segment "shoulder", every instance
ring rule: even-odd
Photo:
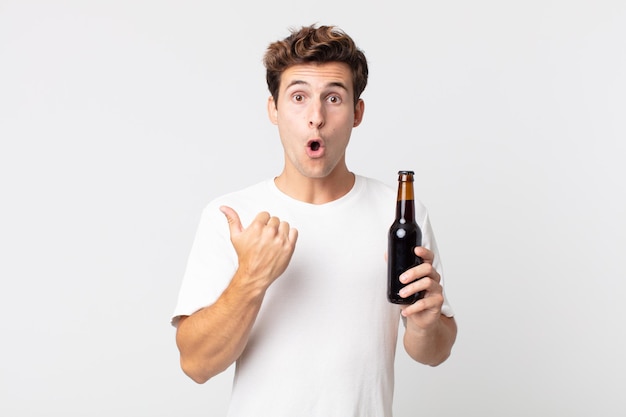
[[[362,187],[364,196],[369,200],[371,204],[378,204],[382,203],[386,205],[392,204],[395,211],[395,202],[397,198],[397,186],[386,183],[378,179],[357,175],[358,180],[362,182],[363,186]],[[416,212],[419,218],[423,218],[427,217],[428,212],[427,208],[417,195],[414,200]]]
[[[376,217],[388,218],[393,215],[393,211],[395,210],[396,192],[391,186],[379,180],[374,178],[357,175],[355,198],[353,202],[360,207],[360,211],[367,212]]]
[[[253,216],[264,207],[269,198],[273,195],[271,184],[273,180],[267,179],[234,191],[216,197],[211,200],[204,206],[202,214],[203,218],[209,219],[222,218],[223,216],[219,209],[222,206],[228,206],[236,210],[242,221],[246,221]]]
[[[270,188],[269,181],[271,180],[265,180],[228,193],[215,197],[205,206],[205,210],[224,205],[240,204],[244,202],[252,201],[267,195]]]
[[[358,182],[360,182],[366,194],[370,196],[391,195],[395,195],[395,189],[389,184],[382,182],[381,180],[369,177],[357,175],[356,177]]]

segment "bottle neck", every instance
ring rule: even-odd
[[[396,218],[399,220],[404,220],[407,222],[415,222],[415,212],[414,197],[413,182],[402,178],[400,178],[398,186],[397,204],[396,211]]]

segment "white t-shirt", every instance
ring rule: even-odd
[[[268,290],[244,351],[237,361],[228,417],[292,417],[302,415],[313,417],[391,417],[394,376],[394,361],[401,309],[386,300],[386,268],[387,232],[395,216],[396,190],[381,182],[357,175],[353,189],[340,199],[321,205],[308,204],[294,199],[279,191],[273,180],[267,180],[243,190],[220,197],[209,203],[203,212],[189,258],[172,321],[176,325],[177,317],[191,314],[215,301],[227,286],[237,267],[237,257],[230,241],[228,225],[218,206],[228,205],[237,211],[245,228],[260,211],[266,211],[298,229],[298,240],[289,266]],[[416,199],[416,218],[422,229],[422,244],[435,252],[434,267],[443,275],[435,241],[425,207]],[[451,317],[452,310],[446,301],[441,311]]]

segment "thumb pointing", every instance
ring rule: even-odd
[[[226,206],[221,206],[220,211],[225,215],[228,222],[231,236],[235,234],[242,233],[243,229],[240,219],[236,211],[230,207]]]

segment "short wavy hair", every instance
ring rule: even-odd
[[[282,73],[291,66],[301,64],[339,62],[347,64],[351,68],[354,93],[354,106],[357,103],[367,84],[368,76],[368,67],[366,58],[362,50],[358,48],[352,38],[336,26],[321,26],[312,25],[304,26],[299,29],[291,29],[291,34],[284,39],[271,43],[266,50],[263,61],[266,69],[266,79],[269,91],[277,104],[281,77]]]

